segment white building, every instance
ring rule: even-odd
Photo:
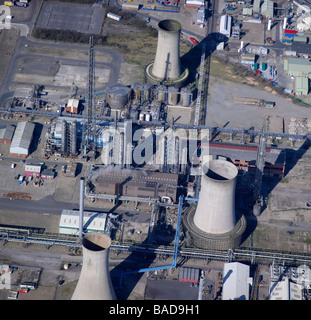
[[[232,20],[231,16],[227,15],[222,15],[220,19],[220,27],[219,32],[223,34],[229,38],[231,34],[231,30]]]
[[[59,226],[59,233],[63,234],[67,234],[78,235],[79,233],[79,211],[71,210],[63,210],[61,216]],[[83,219],[83,229],[85,229],[89,232],[106,232],[107,217],[107,213],[101,213],[91,212],[85,211]]]
[[[250,290],[252,283],[252,279],[250,276],[250,267],[244,264],[236,262],[231,263],[225,263],[223,273],[223,281],[222,300],[249,300],[249,296]]]
[[[23,157],[27,157],[29,154],[29,148],[31,144],[32,139],[35,127],[36,126],[32,123],[28,122],[19,122],[17,125],[12,141],[10,148],[10,155]]]
[[[302,294],[303,286],[300,284],[292,282],[289,278],[285,277],[284,280],[280,281],[272,282],[270,284],[270,300],[302,300]]]

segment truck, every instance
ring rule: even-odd
[[[13,1],[6,1],[5,0],[4,5],[9,6],[23,7],[27,7],[28,5],[28,0],[23,0],[17,1],[11,0]]]
[[[19,183],[22,184],[24,179],[23,175],[22,177],[21,175],[19,178]]]

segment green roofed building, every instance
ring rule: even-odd
[[[284,70],[286,74],[287,75],[297,77],[304,77],[311,78],[311,61],[307,59],[293,58],[289,58],[285,60],[284,61]]]
[[[296,77],[295,82],[295,94],[298,95],[308,95],[309,91],[309,79],[305,77]]]

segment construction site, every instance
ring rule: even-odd
[[[267,90],[257,93],[256,88],[241,84],[230,84],[209,74],[213,44],[205,39],[195,49],[198,57],[195,72],[180,55],[182,26],[179,21],[169,18],[158,21],[157,45],[152,62],[144,66],[144,80],[123,85],[117,75],[122,71],[121,54],[95,46],[94,36],[89,36],[89,43],[75,52],[81,59],[71,58],[67,53],[59,59],[50,56],[62,50],[61,45],[21,43],[23,55],[15,57],[16,66],[9,71],[11,98],[6,100],[1,109],[0,145],[1,175],[0,189],[5,213],[0,219],[0,234],[3,247],[3,256],[14,261],[2,273],[13,273],[14,265],[24,266],[18,255],[25,249],[23,256],[33,248],[42,247],[44,259],[51,260],[51,267],[47,264],[41,277],[42,288],[32,288],[27,295],[19,295],[19,299],[38,299],[41,291],[49,299],[190,299],[206,300],[227,299],[271,299],[278,294],[278,286],[288,281],[295,283],[292,290],[301,292],[296,299],[308,299],[310,289],[309,268],[311,264],[310,217],[310,124],[309,111]],[[49,2],[44,4],[38,24],[43,29],[56,24],[55,7]],[[18,201],[30,212],[21,221]],[[243,287],[239,293],[232,293],[232,287],[237,286],[243,276]],[[232,273],[234,279],[229,288],[224,280]],[[90,16],[100,19],[99,11],[89,10]],[[99,272],[92,270],[90,260],[98,267]],[[49,11],[51,20],[47,21],[42,18]],[[47,288],[52,284],[54,291],[49,295]],[[9,299],[7,291],[0,298]],[[81,31],[89,33],[84,24]],[[19,291],[17,284],[10,289]],[[166,293],[168,286],[174,289]]]

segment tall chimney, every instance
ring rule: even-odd
[[[109,249],[112,241],[108,235],[98,232],[91,232],[93,233],[88,233],[84,236],[82,241],[83,257],[83,263],[79,279],[71,300],[117,300],[110,276],[109,269]]]
[[[83,228],[84,210],[84,192],[85,180],[82,176],[82,178],[80,178],[80,197],[79,214],[79,237],[82,238],[83,234]]]

